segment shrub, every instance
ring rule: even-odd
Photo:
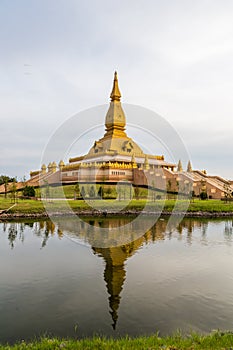
[[[83,199],[86,197],[86,192],[84,186],[82,186],[81,191],[81,195]]]
[[[101,200],[103,197],[103,190],[102,186],[100,186],[98,192],[98,198],[99,196]]]
[[[95,191],[94,186],[91,186],[89,193],[89,197],[91,198],[95,197]]]
[[[35,197],[35,190],[33,186],[25,186],[23,190],[23,196],[28,197]]]
[[[207,197],[208,197],[206,192],[204,191],[200,193],[200,197],[202,201],[203,200],[207,199]]]

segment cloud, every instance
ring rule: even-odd
[[[164,117],[177,129],[191,151],[193,159],[197,165],[205,163],[205,167],[213,169],[217,173],[232,177],[232,169],[230,164],[232,144],[231,137],[233,130],[232,116],[233,106],[232,94],[233,68],[233,25],[232,21],[233,5],[231,1],[220,2],[212,0],[184,1],[121,1],[117,4],[108,1],[86,2],[71,0],[67,2],[60,0],[33,2],[23,0],[19,3],[2,1],[0,7],[0,39],[1,43],[0,72],[0,93],[1,145],[0,166],[1,172],[13,175],[19,172],[22,176],[40,163],[39,155],[53,131],[68,118],[81,110],[100,104],[107,103],[111,89],[113,72],[116,68],[119,72],[119,82],[123,97],[123,102],[135,104],[150,108]],[[213,144],[215,147],[215,165],[212,159]],[[20,169],[16,164],[19,160],[22,165]]]

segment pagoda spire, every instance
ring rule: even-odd
[[[187,172],[192,172],[192,166],[190,160],[189,161],[187,167]]]
[[[110,97],[112,102],[113,101],[120,101],[121,95],[118,84],[118,78],[117,73],[115,70],[114,77],[113,86],[112,91]]]
[[[177,171],[180,172],[184,171],[183,170],[182,163],[180,159],[177,166]]]
[[[150,166],[149,165],[148,156],[146,153],[145,158],[144,165],[144,169],[149,170]]]
[[[132,168],[137,168],[137,164],[135,159],[134,152],[131,159]]]
[[[106,132],[103,139],[108,138],[116,137],[119,138],[127,138],[127,136],[125,132],[126,120],[124,112],[121,105],[121,100],[120,102],[121,95],[118,84],[117,72],[115,72],[114,77],[114,79],[112,91],[110,96],[111,100],[109,108],[105,118],[105,122]]]

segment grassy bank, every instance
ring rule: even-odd
[[[145,200],[138,200],[134,199],[129,202],[127,201],[105,200],[93,200],[89,202],[85,202],[84,200],[68,200],[69,207],[76,212],[82,212],[95,210],[118,211],[138,211],[138,212],[144,209],[146,202]],[[233,213],[233,202],[226,203],[219,200],[196,200],[189,204],[188,211],[192,213],[198,212],[221,213]],[[7,212],[10,214],[43,214],[45,211],[43,202],[39,200],[25,200],[19,199],[16,205]],[[165,202],[161,200],[158,200],[147,203],[146,211],[158,211],[163,210],[163,212],[171,212],[174,208],[178,212],[186,211],[188,202],[184,200],[174,201],[176,200],[166,200]],[[67,212],[67,205],[66,201],[50,199],[46,203],[46,208],[53,212]],[[11,199],[0,197],[0,211],[10,208],[13,204]]]
[[[40,340],[26,343],[25,341],[11,346],[5,345],[0,345],[0,350],[12,350],[35,349],[39,350],[66,349],[87,349],[92,350],[96,349],[111,350],[143,349],[154,350],[160,349],[161,350],[187,350],[185,349],[194,350],[204,349],[223,350],[228,350],[232,349],[233,343],[233,333],[228,332],[224,333],[220,332],[215,332],[205,336],[194,334],[183,338],[180,334],[168,337],[160,337],[156,335],[148,337],[143,337],[131,338],[127,337],[115,340],[116,339],[108,339],[96,337],[92,339],[73,340],[61,339],[55,339],[43,338]]]

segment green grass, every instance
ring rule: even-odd
[[[98,337],[81,339],[79,340],[72,339],[44,338],[30,342],[21,342],[11,346],[9,345],[0,345],[0,350],[12,350],[35,349],[39,350],[66,349],[86,349],[93,350],[91,349],[112,350],[131,350],[135,349],[146,350],[187,350],[185,349],[194,350],[207,349],[218,350],[228,350],[232,349],[233,343],[233,332],[217,332],[214,332],[208,335],[202,335],[194,333],[188,336],[183,336],[179,333],[172,336],[164,337],[160,337],[157,335],[146,337],[140,337],[134,338],[126,337],[119,339],[109,339]]]
[[[219,200],[195,200],[195,202],[194,203],[190,203],[189,210],[190,211],[198,211],[217,212],[233,212],[233,202],[224,203],[226,202]]]
[[[43,213],[44,211],[44,207],[42,202],[41,201],[33,200],[20,200],[19,198],[17,205],[8,212],[11,213],[19,213]],[[11,200],[11,199],[0,197],[0,210],[2,210],[10,208],[13,204]]]
[[[68,200],[68,203],[71,209],[77,212],[84,211],[89,211],[94,209],[98,210],[117,211],[121,210],[140,211],[145,207],[146,201],[142,199],[138,200],[134,199],[129,202],[128,201],[106,200],[92,200],[88,202],[81,200]],[[196,200],[190,203],[188,210],[190,212],[200,212],[221,213],[229,212],[233,214],[233,202],[225,203],[219,200]],[[30,214],[44,213],[45,211],[43,202],[39,200],[26,200],[18,199],[17,205],[11,209],[7,212],[13,214],[15,213]],[[157,200],[154,202],[152,201],[147,204],[147,210],[152,211],[159,211],[163,209],[164,212],[171,212],[176,204],[175,211],[185,211],[188,203],[186,200],[180,200],[176,202],[175,200]],[[47,201],[46,202],[46,208],[55,212],[63,212],[67,211],[67,205],[66,201],[52,199]],[[13,204],[10,198],[5,199],[3,196],[0,196],[0,210],[4,210],[10,208]]]

